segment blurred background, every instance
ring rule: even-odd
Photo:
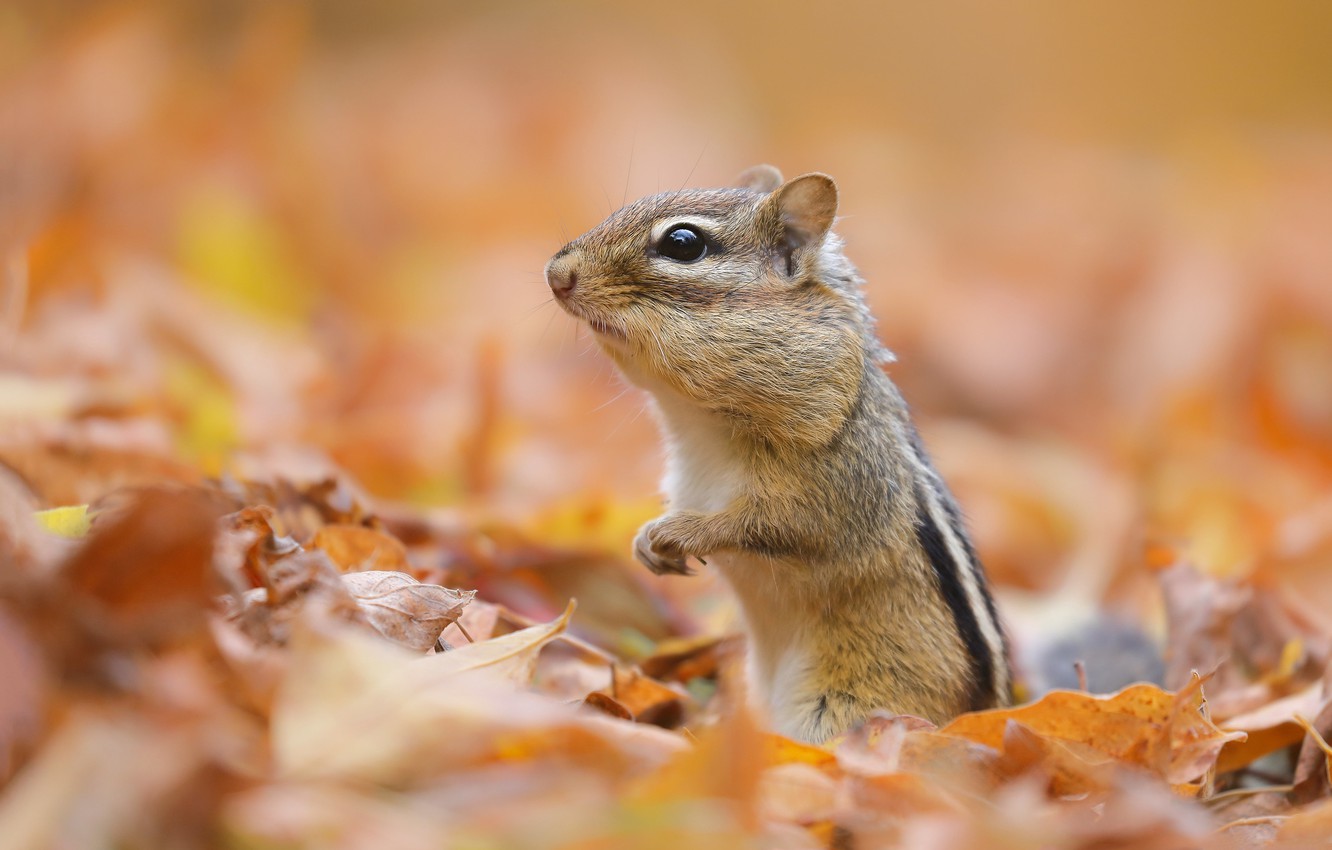
[[[297,474],[336,464],[378,496],[521,524],[551,540],[625,553],[636,525],[654,515],[660,460],[651,419],[578,327],[552,304],[540,271],[549,255],[629,198],[683,186],[720,186],[756,162],[833,174],[841,188],[840,231],[863,274],[900,382],[1017,620],[1027,594],[1153,606],[1151,567],[1185,556],[1210,572],[1279,581],[1311,619],[1332,611],[1332,583],[1311,580],[1332,562],[1332,5],[1322,2],[1061,3],[1057,0],[840,3],[397,2],[67,3],[11,0],[0,7],[0,454],[46,505],[88,501],[125,482],[210,475]]]

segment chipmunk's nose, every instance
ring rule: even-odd
[[[546,280],[556,298],[565,299],[573,293],[577,285],[577,271],[571,257],[564,255],[558,255],[547,264],[545,271]]]

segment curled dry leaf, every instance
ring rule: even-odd
[[[387,571],[338,572],[353,567],[361,569],[382,551],[399,553],[388,562],[407,566],[402,544],[380,532],[356,526],[333,526],[315,535],[324,544],[305,551],[291,537],[278,537],[272,526],[273,510],[262,506],[244,509],[224,517],[218,536],[215,559],[218,571],[233,588],[231,618],[255,640],[284,643],[292,619],[303,607],[317,605],[327,613],[370,625],[383,636],[424,653],[436,644],[444,628],[455,621],[476,592],[453,590],[434,585],[425,585],[403,572]],[[340,565],[332,560],[333,556],[345,559]],[[240,590],[249,583],[259,587]]]
[[[676,728],[684,718],[686,696],[645,675],[635,668],[627,665],[617,664],[612,667],[612,684],[600,693],[612,698],[630,712],[632,719],[666,728]]]
[[[1291,696],[1315,682],[1328,662],[1328,640],[1293,611],[1288,599],[1268,584],[1234,580],[1222,581],[1203,574],[1187,564],[1175,564],[1161,575],[1169,625],[1167,686],[1183,687],[1193,673],[1209,674],[1209,692],[1216,696],[1208,702],[1214,717],[1220,720],[1256,712],[1276,700]],[[1256,751],[1259,743],[1275,743],[1268,734],[1266,742],[1257,742],[1247,749]],[[1279,731],[1287,737],[1291,730],[1287,727]]]
[[[238,504],[251,505],[256,503],[271,506],[276,520],[283,529],[300,540],[310,540],[323,528],[331,525],[361,527],[376,524],[376,520],[364,506],[365,497],[346,481],[344,476],[329,474],[326,462],[316,465],[316,470],[292,469],[293,478],[274,476],[271,469],[256,470],[268,480],[229,479],[220,483]],[[279,468],[290,464],[272,461]],[[247,465],[243,457],[239,462],[241,466]]]
[[[361,610],[341,580],[340,575],[321,551],[299,551],[268,565],[265,575],[265,587],[255,588],[229,600],[228,618],[256,643],[282,645],[288,641],[295,619],[304,612],[311,617],[361,622],[363,617]]]
[[[583,705],[615,718],[628,721],[633,721],[635,716],[621,703],[602,692],[595,691],[588,694],[583,701]]]
[[[463,610],[475,598],[475,591],[464,591],[420,583],[410,576],[400,572],[366,571],[341,575],[343,583],[371,626],[382,635],[404,646],[424,652],[434,646],[446,626],[457,621]]]
[[[218,572],[233,593],[240,593],[251,587],[269,587],[269,567],[278,560],[302,550],[291,536],[278,536],[272,526],[274,510],[266,505],[246,508],[223,517],[219,524],[214,550],[214,561]]]

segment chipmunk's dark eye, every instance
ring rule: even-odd
[[[683,263],[692,263],[702,258],[707,253],[707,243],[701,233],[694,227],[687,225],[681,225],[672,228],[662,237],[656,247],[658,254],[672,260]]]

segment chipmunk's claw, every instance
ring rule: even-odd
[[[634,539],[634,554],[637,559],[656,575],[694,575],[695,571],[687,563],[685,554],[676,543],[663,538],[659,531],[665,518],[659,518],[643,525]]]

